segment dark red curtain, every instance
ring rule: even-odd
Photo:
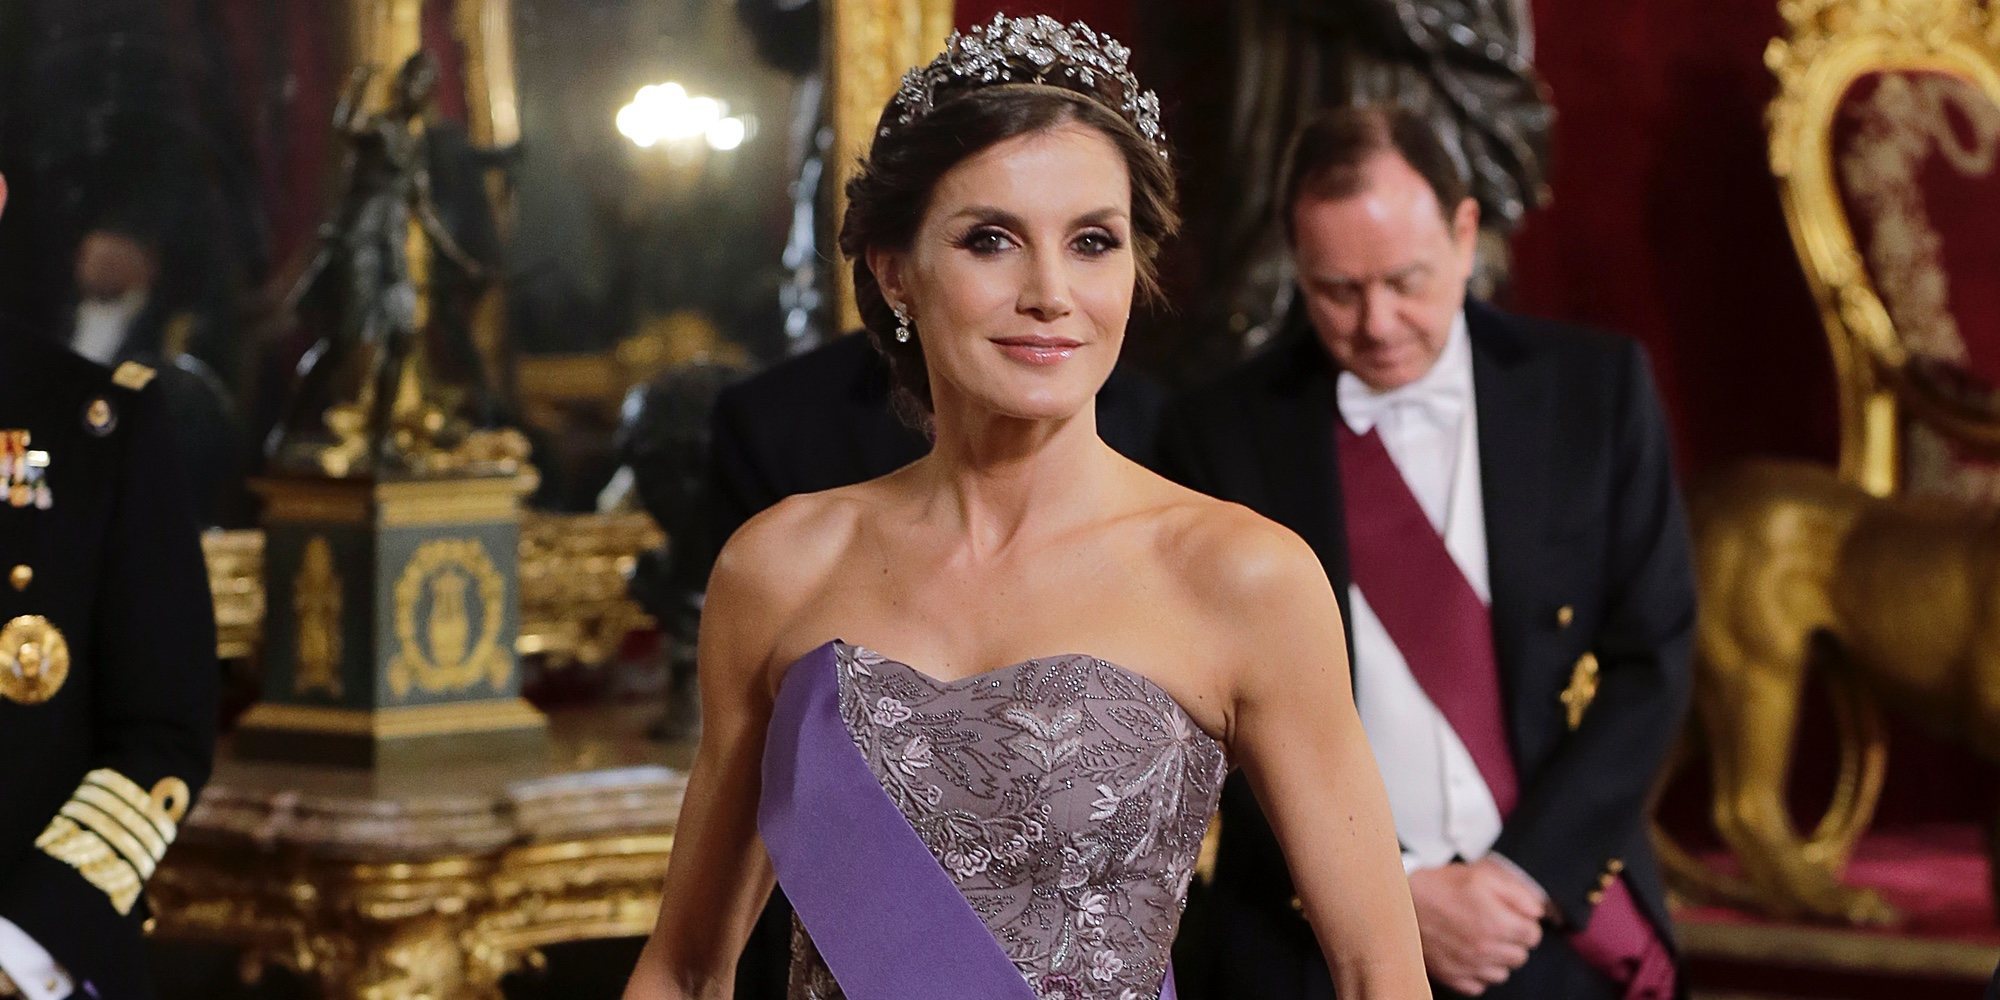
[[[1831,459],[1836,447],[1835,397],[1829,350],[1791,245],[1765,154],[1764,110],[1777,89],[1761,53],[1784,28],[1774,2],[1715,3],[1710,0],[1658,0],[1610,4],[1595,0],[1535,0],[1536,62],[1550,85],[1558,113],[1554,135],[1553,204],[1532,217],[1516,241],[1514,306],[1526,312],[1601,326],[1635,336],[1650,349],[1674,424],[1682,467],[1697,474],[1723,460],[1779,453]]]

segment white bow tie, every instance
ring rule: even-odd
[[[1465,411],[1470,395],[1467,380],[1426,376],[1408,385],[1384,392],[1377,393],[1349,371],[1339,373],[1336,387],[1341,416],[1355,434],[1365,435],[1391,414],[1396,415],[1397,422],[1414,418],[1429,421],[1437,430],[1447,432],[1455,428]]]

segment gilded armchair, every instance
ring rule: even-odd
[[[1984,0],[1784,0],[1789,37],[1773,41],[1765,56],[1781,87],[1770,109],[1770,161],[1796,249],[1828,333],[1838,384],[1841,446],[1837,476],[1805,466],[1763,465],[1710,484],[1692,498],[1704,614],[1698,638],[1696,720],[1714,777],[1713,816],[1742,870],[1740,877],[1704,865],[1662,834],[1656,834],[1671,885],[1682,895],[1766,912],[1855,923],[1892,923],[1898,915],[1875,894],[1841,880],[1881,794],[1887,752],[1878,705],[1893,704],[1985,754],[2000,746],[1985,735],[2000,712],[1983,693],[2000,672],[2000,657],[1983,638],[2000,620],[1978,555],[2000,532],[2000,260],[2000,102],[2000,28]],[[1794,740],[1808,676],[1825,679],[1838,731],[1835,794],[1809,833],[1797,831],[1787,810]]]

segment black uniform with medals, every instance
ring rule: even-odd
[[[0,914],[30,936],[72,979],[72,996],[124,1000],[152,996],[143,961],[142,927],[148,915],[141,891],[212,765],[218,687],[213,612],[205,565],[157,387],[145,367],[128,363],[114,373],[0,320]]]

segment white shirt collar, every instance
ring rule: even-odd
[[[1336,389],[1342,418],[1356,434],[1367,434],[1387,411],[1408,407],[1441,424],[1456,420],[1470,403],[1473,385],[1472,358],[1465,315],[1462,309],[1454,319],[1444,347],[1430,369],[1409,384],[1378,393],[1351,372],[1343,371],[1338,375]]]

